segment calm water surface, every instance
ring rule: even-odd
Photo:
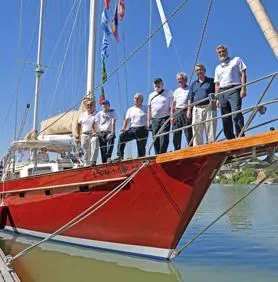
[[[85,248],[53,243],[47,243],[37,248],[15,262],[15,268],[22,281],[101,281],[141,281],[145,282],[152,281],[166,282],[171,281],[243,281],[278,281],[278,185],[264,185],[252,194],[237,207],[231,211],[196,241],[177,258],[171,263],[144,259],[102,252],[98,252]],[[181,241],[181,245],[189,240],[244,194],[249,191],[252,186],[228,186],[212,185],[209,190],[191,224]],[[10,234],[0,234],[2,239],[0,243],[6,254],[15,254],[27,246],[35,242],[35,240],[27,237],[14,237]]]

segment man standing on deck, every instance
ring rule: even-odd
[[[164,89],[163,82],[161,78],[156,78],[154,81],[154,92],[149,93],[148,104],[147,126],[149,129],[151,124],[153,137],[155,140],[154,145],[155,155],[167,152],[169,141],[169,132],[168,134],[157,137],[156,136],[166,121],[169,120],[166,124],[163,129],[160,133],[166,133],[170,131],[170,122],[169,118],[170,116],[170,112],[172,101],[172,91]]]
[[[246,96],[246,87],[244,86],[235,90],[232,89],[233,88],[242,84],[246,84],[246,66],[240,57],[228,57],[228,48],[223,45],[218,45],[216,51],[221,62],[215,69],[215,80],[214,78],[216,94],[230,89],[231,90],[224,94],[219,96],[219,100],[217,103],[220,107],[222,115],[228,114],[235,111],[241,110],[242,103],[242,99]],[[232,139],[239,135],[244,125],[244,118],[242,113],[238,113],[231,116],[222,118],[223,126],[224,133],[227,139]],[[234,135],[233,124],[234,123],[235,133]]]
[[[215,101],[209,102],[209,94],[215,93],[215,87],[213,78],[210,78],[205,75],[206,69],[203,64],[196,64],[195,69],[198,79],[192,83],[189,90],[188,99],[188,104],[187,117],[190,118],[192,113],[193,137],[193,145],[195,146],[204,144],[203,137],[203,132],[205,131],[208,143],[214,142],[216,137],[217,120],[206,121],[213,118],[217,116]],[[191,103],[198,103],[193,106],[193,110],[191,111],[192,107]]]
[[[187,118],[187,108],[186,110],[189,88],[187,84],[187,78],[186,73],[180,72],[176,76],[177,82],[179,86],[174,92],[173,97],[173,101],[171,111],[171,116],[172,116],[171,120],[172,128],[173,130],[181,128],[187,126],[191,126],[191,118]],[[182,130],[173,133],[173,142],[175,150],[181,149]],[[184,133],[186,137],[187,143],[189,145],[192,138],[192,128],[190,127],[184,129]],[[176,111],[179,112],[174,116],[173,116]]]
[[[147,124],[147,107],[144,105],[142,105],[143,101],[143,95],[137,92],[134,97],[134,106],[130,107],[127,112],[121,131],[119,138],[117,153],[118,159],[123,159],[124,155],[124,151],[126,143],[130,141],[135,139],[137,144],[137,153],[138,151],[137,157],[144,157],[146,153],[146,146],[148,135],[148,131],[146,126]],[[130,128],[127,130],[128,123],[130,123]]]
[[[114,109],[110,109],[110,103],[107,99],[102,102],[102,111],[98,112],[95,117],[94,119],[93,128],[93,134],[94,136],[98,136],[100,148],[101,152],[102,162],[103,163],[111,162],[111,158],[114,146],[115,134],[116,113]]]
[[[94,118],[97,112],[95,110],[95,100],[91,99],[87,101],[86,106],[87,111],[81,114],[78,121],[78,131],[80,132],[81,129],[81,147],[83,151],[84,157],[84,165],[88,166],[89,165],[96,165],[96,162],[98,154],[99,145],[98,138],[92,134],[92,129]]]

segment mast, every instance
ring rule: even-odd
[[[277,32],[268,15],[263,5],[260,0],[247,0],[247,2],[258,23],[264,34],[276,57],[277,59],[278,57],[278,37]]]
[[[96,39],[96,29],[97,21],[96,23],[97,17],[97,1],[95,0],[90,0],[90,21],[89,32],[88,53],[87,74],[87,88],[86,95],[93,99],[95,99],[94,91],[95,83],[95,71]]]
[[[33,133],[34,131],[36,135],[37,134],[38,128],[38,120],[37,122],[38,115],[38,102],[40,90],[40,78],[44,71],[43,70],[41,65],[41,61],[42,41],[43,22],[44,10],[44,0],[40,0],[40,17],[39,26],[38,45],[37,57],[36,70],[36,77],[35,94],[34,109],[33,128]]]

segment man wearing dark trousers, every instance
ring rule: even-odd
[[[143,95],[137,92],[134,97],[134,106],[130,107],[127,112],[121,131],[119,138],[117,153],[117,159],[124,159],[124,151],[126,143],[135,139],[137,144],[137,157],[144,157],[146,153],[146,146],[148,134],[148,131],[146,127],[147,123],[147,107],[144,105],[142,105],[143,101]],[[126,128],[130,122],[130,128],[128,129]]]
[[[187,83],[187,77],[185,73],[179,72],[176,76],[177,82],[179,86],[174,92],[173,97],[173,101],[171,111],[171,116],[172,116],[171,120],[172,128],[173,130],[187,126],[191,125],[192,119],[187,117],[187,111],[186,107],[188,103],[188,96],[189,88],[186,83]],[[184,131],[186,138],[187,144],[189,145],[192,138],[192,127],[191,127],[183,129],[185,130],[177,131],[173,133],[173,142],[175,150],[181,149],[182,131]],[[174,114],[177,110],[178,112],[175,116]]]
[[[114,146],[115,134],[116,113],[114,109],[110,109],[110,103],[107,99],[102,102],[102,111],[99,112],[95,115],[93,127],[93,136],[97,135],[99,140],[99,144],[101,151],[102,163],[111,162],[111,158]]]
[[[216,94],[227,90],[227,92],[219,96],[219,99],[217,103],[221,110],[221,114],[223,115],[240,110],[242,105],[242,100],[246,95],[246,87],[244,86],[238,89],[234,90],[232,89],[235,87],[246,83],[246,66],[240,57],[229,57],[228,53],[228,49],[225,45],[220,45],[215,49],[221,62],[215,69],[215,88]],[[242,113],[238,113],[228,117],[222,118],[223,126],[224,133],[227,139],[232,139],[238,137],[244,125],[244,118]],[[235,135],[234,132],[234,128],[235,126]]]
[[[161,78],[154,79],[154,92],[150,93],[148,101],[148,106],[147,125],[149,128],[151,124],[153,137],[155,139],[154,146],[155,154],[159,154],[167,152],[169,141],[169,133],[158,137],[156,137],[161,128],[167,120],[169,120],[172,101],[172,91],[164,89],[163,82]],[[170,131],[170,120],[168,121],[163,129],[160,133],[166,133]]]

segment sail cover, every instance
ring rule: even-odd
[[[45,135],[68,134],[74,134],[76,130],[77,123],[78,117],[78,111],[70,111],[70,112],[57,115],[41,122],[41,130],[44,136]]]

